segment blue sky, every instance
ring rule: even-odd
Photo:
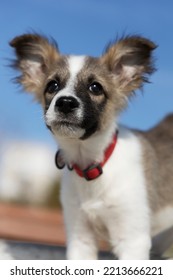
[[[114,39],[117,35],[137,33],[149,38],[159,46],[155,52],[157,71],[151,78],[152,83],[145,85],[143,93],[137,91],[136,98],[131,101],[129,107],[121,116],[121,122],[129,126],[144,129],[151,127],[166,114],[173,111],[173,5],[173,1],[149,0],[144,1],[136,0],[56,0],[2,0],[0,4],[0,25],[1,29],[0,42],[0,71],[1,75],[0,116],[0,142],[4,140],[21,139],[46,142],[51,145],[54,143],[50,134],[44,126],[41,107],[33,103],[30,95],[22,94],[20,90],[12,81],[16,73],[7,67],[9,63],[8,59],[13,58],[13,53],[8,43],[12,38],[23,33],[33,30],[55,38],[59,45],[60,49],[63,53],[84,54],[99,56],[108,42]]]

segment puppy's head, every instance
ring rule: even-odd
[[[97,58],[86,56],[75,56],[61,55],[55,42],[37,34],[26,34],[12,40],[10,44],[15,49],[16,57],[13,66],[21,72],[21,76],[16,80],[23,85],[25,90],[34,94],[36,99],[42,104],[44,110],[46,125],[50,128],[52,132],[60,137],[69,137],[85,139],[97,132],[104,130],[118,113],[126,106],[128,98],[134,90],[142,87],[143,82],[146,82],[148,75],[152,73],[154,69],[153,65],[152,52],[155,48],[155,44],[148,40],[139,36],[125,37],[114,43],[109,46],[101,57]]]

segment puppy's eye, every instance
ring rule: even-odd
[[[93,82],[89,87],[90,92],[91,92],[96,95],[99,95],[103,93],[103,89],[101,84],[97,82]]]
[[[45,92],[51,93],[49,94],[56,93],[59,89],[59,82],[55,80],[51,80],[53,81],[50,81],[47,85]]]

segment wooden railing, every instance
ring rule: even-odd
[[[63,223],[62,214],[60,210],[50,210],[42,208],[31,207],[21,206],[10,204],[0,203],[0,238],[22,241],[41,243],[50,244],[61,245],[65,245],[65,238],[64,227]]]

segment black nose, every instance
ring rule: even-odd
[[[75,99],[77,98],[72,97],[68,97],[69,96],[65,97],[61,97],[56,101],[55,106],[55,110],[59,112],[61,112],[65,114],[71,113],[73,110],[79,107],[79,102]]]

